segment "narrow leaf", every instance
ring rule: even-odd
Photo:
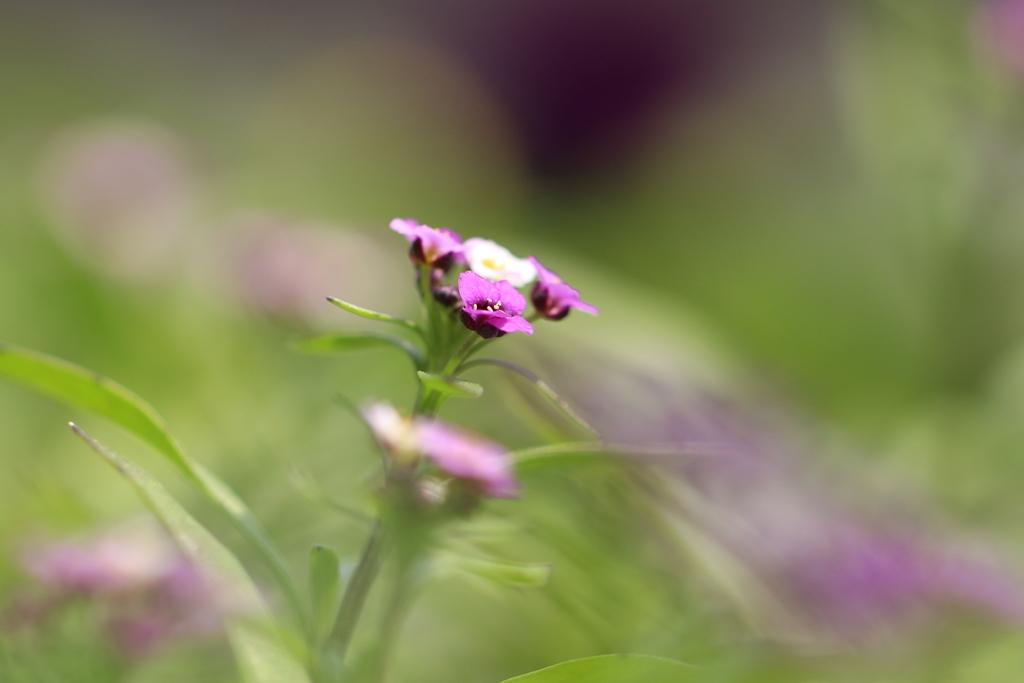
[[[377,321],[393,323],[414,331],[422,337],[423,333],[422,329],[413,321],[403,318],[373,311],[341,300],[333,297],[327,297],[328,301],[336,306],[361,317]]]
[[[483,389],[480,385],[457,378],[417,371],[417,375],[425,388],[435,392],[443,397],[454,397],[477,398],[483,394]]]
[[[631,654],[621,655],[613,654],[568,661],[534,672],[508,679],[505,683],[682,683],[697,681],[700,670],[695,667],[673,660],[643,655]]]
[[[309,568],[310,574],[310,588],[313,619],[318,641],[325,637],[332,625],[340,600],[340,561],[338,556],[331,548],[315,544],[310,550]]]
[[[291,656],[269,625],[270,615],[257,588],[237,558],[183,508],[160,483],[147,472],[99,442],[72,423],[72,429],[130,483],[140,498],[167,529],[185,555],[213,581],[231,589],[230,603],[244,606],[251,614],[229,616],[226,628],[245,681],[252,683],[284,683],[308,681],[305,671]]]
[[[468,556],[452,552],[445,552],[440,554],[437,560],[441,572],[453,575],[468,575],[500,586],[517,587],[543,587],[548,583],[551,573],[551,565],[542,563],[522,563]]]
[[[358,333],[336,333],[326,334],[299,341],[292,345],[296,350],[313,353],[331,354],[387,346],[393,346],[400,349],[408,355],[418,369],[423,367],[424,361],[422,354],[416,346],[405,340],[394,336],[364,332]]]
[[[587,423],[585,419],[577,413],[567,401],[559,396],[548,384],[532,371],[513,363],[499,359],[486,358],[468,362],[463,365],[463,370],[467,370],[474,366],[489,365],[505,369],[515,373],[527,379],[548,399],[553,403],[574,423],[592,436],[598,436],[597,431]]]
[[[161,416],[142,398],[110,379],[58,358],[6,344],[0,344],[0,375],[60,402],[107,418],[151,445],[181,471],[185,477],[225,513],[236,529],[252,543],[263,557],[284,591],[301,625],[308,630],[307,618],[301,598],[283,560],[258,522],[244,503],[226,484],[198,463],[187,456]]]
[[[573,442],[526,448],[511,452],[510,456],[518,472],[525,472],[551,468],[607,462],[609,458],[620,457],[627,457],[650,463],[666,462],[683,457],[713,457],[723,452],[710,444],[687,444],[645,447],[599,442]]]

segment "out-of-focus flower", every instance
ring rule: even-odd
[[[448,270],[463,250],[461,237],[453,231],[447,228],[433,228],[411,219],[403,219],[395,218],[390,225],[391,229],[405,236],[410,243],[409,255],[411,260],[418,265],[424,265],[444,271]]]
[[[578,291],[564,283],[560,276],[544,267],[535,257],[530,256],[529,261],[533,264],[538,274],[538,282],[534,285],[531,295],[532,302],[540,315],[550,320],[561,320],[569,314],[571,308],[575,308],[592,315],[597,315],[600,311],[594,306],[582,301]]]
[[[422,452],[441,470],[457,478],[478,484],[486,495],[496,498],[514,498],[518,496],[519,484],[513,476],[511,465],[505,449],[496,443],[468,433],[436,420],[420,420],[416,426]]]
[[[149,523],[128,525],[101,534],[88,541],[61,541],[35,544],[24,554],[23,564],[27,572],[44,591],[44,609],[35,610],[38,620],[72,598],[84,599],[96,606],[107,633],[126,657],[142,657],[175,638],[216,633],[225,615],[240,606],[230,605],[206,576],[182,555],[159,528]]]
[[[370,307],[384,310],[397,306],[402,294],[395,283],[401,280],[401,259],[390,257],[386,250],[362,235],[332,226],[264,214],[248,214],[229,221],[225,243],[220,252],[227,267],[220,261],[214,266],[223,270],[228,279],[228,287],[253,310],[267,315],[314,324],[334,322],[336,318],[324,301],[325,296],[334,295],[363,302]]]
[[[532,324],[521,316],[526,306],[525,298],[507,281],[492,283],[472,272],[463,272],[459,278],[459,291],[464,304],[461,313],[462,320],[466,327],[485,338],[492,338],[515,332],[533,333]]]
[[[362,414],[380,444],[396,461],[409,463],[419,456],[427,457],[441,472],[478,487],[484,495],[497,498],[515,498],[520,486],[514,478],[506,450],[500,445],[432,418],[407,418],[388,403],[376,402],[362,408]]]
[[[420,449],[419,438],[413,422],[410,418],[404,416],[391,404],[383,402],[374,402],[362,408],[361,413],[364,419],[371,429],[379,444],[394,457],[400,461],[407,461],[419,455]]]
[[[186,162],[185,145],[173,132],[152,123],[117,124],[107,123],[72,128],[58,135],[44,154],[39,175],[39,188],[44,205],[60,235],[74,253],[112,275],[135,281],[148,282],[158,280],[177,264],[193,218],[195,198],[191,174]]]
[[[520,259],[514,256],[505,248],[490,240],[478,238],[471,238],[464,243],[464,255],[473,273],[494,282],[506,280],[514,287],[518,288],[530,283],[537,277],[537,272],[533,263],[526,259]]]
[[[998,561],[980,556],[960,539],[941,536],[926,522],[909,523],[883,496],[865,489],[853,491],[825,473],[815,473],[790,421],[776,414],[770,417],[737,400],[725,400],[721,394],[604,360],[600,376],[588,372],[571,395],[591,424],[610,442],[680,448],[680,456],[649,461],[663,473],[669,519],[680,518],[679,538],[698,554],[714,545],[714,565],[732,561],[746,580],[729,590],[770,634],[801,647],[820,649],[847,643],[874,644],[940,624],[944,606],[958,606],[1024,626],[1024,584]],[[681,453],[695,451],[701,454],[693,458]]]
[[[976,23],[978,37],[983,47],[1002,63],[1024,77],[1024,0],[986,0],[978,5]]]

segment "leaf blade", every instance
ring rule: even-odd
[[[417,369],[422,369],[424,362],[423,354],[416,346],[405,340],[397,337],[369,332],[355,332],[353,333],[329,333],[294,342],[291,348],[308,353],[325,354],[340,353],[365,349],[392,346],[399,348],[410,358]]]
[[[372,320],[397,324],[405,328],[413,331],[422,337],[424,334],[422,329],[419,325],[412,321],[407,319],[378,312],[355,305],[333,297],[327,297],[327,300],[332,304],[349,312],[361,317]]]
[[[309,564],[311,608],[318,641],[325,636],[331,627],[340,602],[340,558],[331,548],[320,545],[313,545],[310,550]]]
[[[479,398],[483,393],[483,387],[478,384],[457,378],[419,371],[416,373],[425,389],[434,392],[443,398],[455,397],[470,398]]]
[[[24,387],[38,392],[64,404],[105,417],[138,437],[161,453],[194,485],[224,513],[232,524],[260,553],[284,592],[303,630],[309,634],[308,617],[297,588],[288,571],[286,564],[250,510],[228,485],[186,454],[164,420],[154,408],[139,396],[113,380],[62,359],[0,342],[0,375]]]
[[[612,654],[567,661],[553,666],[506,680],[504,683],[685,683],[696,679],[700,672],[697,668],[674,660],[643,655],[631,654],[622,655]]]
[[[214,581],[229,582],[234,592],[232,599],[257,611],[258,622],[251,617],[228,617],[226,628],[245,680],[254,683],[281,683],[309,681],[305,671],[289,654],[281,642],[268,629],[269,613],[257,588],[237,558],[184,509],[162,485],[146,471],[102,444],[72,422],[73,431],[128,481],[139,497],[166,528],[186,556]]]
[[[463,369],[467,370],[471,368],[486,365],[502,368],[517,374],[529,380],[543,395],[560,409],[573,423],[592,436],[599,437],[598,432],[564,399],[554,391],[552,387],[535,373],[517,364],[505,360],[490,358],[486,358],[467,362],[463,365]]]

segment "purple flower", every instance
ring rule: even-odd
[[[419,223],[412,219],[401,219],[395,218],[390,225],[391,229],[405,236],[411,244],[409,254],[412,261],[417,264],[424,265],[447,271],[453,263],[462,253],[463,248],[461,237],[453,231],[447,228],[436,229]]]
[[[978,5],[976,22],[978,35],[983,47],[1004,65],[1024,76],[1024,0],[989,0]]]
[[[459,292],[464,304],[461,315],[462,320],[466,327],[475,332],[485,339],[499,337],[507,333],[518,332],[533,334],[533,326],[521,315],[526,307],[525,298],[507,281],[493,283],[472,272],[468,271],[459,275]]]
[[[418,420],[416,430],[421,451],[428,458],[441,470],[457,478],[476,483],[486,495],[496,498],[517,498],[520,486],[513,475],[505,449],[498,444],[456,429],[437,420]]]
[[[555,273],[547,269],[534,257],[530,255],[529,260],[535,267],[538,274],[538,282],[534,285],[531,295],[532,301],[538,313],[548,320],[561,320],[569,314],[571,308],[575,308],[592,315],[598,315],[599,309],[581,300],[578,291],[569,286]]]
[[[74,598],[86,598],[101,620],[102,632],[113,640],[121,654],[129,658],[144,657],[175,638],[216,633],[228,613],[244,611],[247,606],[230,604],[224,597],[226,586],[217,585],[179,551],[158,528],[147,525],[131,525],[106,532],[86,542],[64,541],[34,545],[24,556],[23,563],[28,573],[46,592],[35,606],[36,622],[46,618]]]

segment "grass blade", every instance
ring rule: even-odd
[[[144,470],[116,453],[72,423],[70,428],[128,481],[141,499],[166,528],[181,549],[211,580],[231,587],[233,593],[231,601],[257,611],[255,615],[229,617],[226,628],[245,681],[252,683],[294,683],[309,682],[303,669],[287,651],[269,624],[270,615],[257,588],[237,558],[183,508],[160,483]]]
[[[107,418],[151,445],[181,471],[184,476],[225,513],[235,528],[256,547],[283,590],[304,633],[310,634],[309,619],[301,597],[283,559],[244,502],[220,479],[186,455],[164,420],[146,401],[123,386],[99,374],[55,357],[6,344],[0,344],[0,376],[68,405]]]

